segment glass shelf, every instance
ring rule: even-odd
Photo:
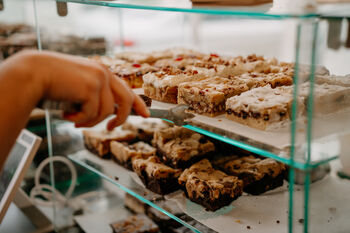
[[[57,0],[63,2],[79,3],[81,4],[96,5],[120,8],[137,9],[151,10],[168,11],[176,12],[197,13],[203,14],[224,15],[229,15],[238,17],[251,18],[283,19],[288,18],[296,18],[294,17],[303,18],[313,17],[317,15],[313,13],[295,14],[282,13],[282,14],[273,13],[269,12],[272,4],[265,4],[254,6],[245,7],[243,6],[235,6],[237,7],[229,6],[215,6],[213,7],[192,5],[192,2],[188,0],[126,0],[111,1],[81,0]]]
[[[230,205],[215,212],[208,212],[202,207],[184,198],[182,191],[179,191],[169,194],[164,197],[166,201],[175,202],[186,214],[207,226],[219,232],[228,232],[227,229],[235,229],[235,232],[247,232],[247,225],[254,232],[286,232],[288,221],[288,211],[285,209],[288,205],[288,182],[285,182],[283,186],[258,196],[248,195],[244,194]],[[168,215],[196,232],[200,232],[182,220],[177,218],[153,202],[159,195],[153,193],[147,190],[135,179],[139,178],[132,172],[118,165],[112,160],[102,159],[86,150],[83,150],[69,156],[70,159],[81,166],[95,173],[115,185],[119,188],[154,208]],[[316,203],[310,208],[312,216],[322,216],[312,220],[317,224],[313,225],[314,232],[329,232],[330,229],[347,229],[347,222],[338,217],[340,212],[346,214],[349,209],[348,205],[341,205],[345,198],[342,194],[348,192],[350,187],[346,184],[347,181],[342,180],[335,175],[334,163],[331,163],[332,168],[332,173],[315,182],[310,188],[313,195],[321,195],[327,192],[331,186],[333,190],[342,190],[342,192],[332,192],[326,197],[333,201],[330,205],[327,201]],[[296,203],[303,204],[304,190],[304,186],[294,184],[293,193]],[[293,227],[295,232],[302,232],[303,225],[299,219],[304,219],[303,212],[296,211],[294,214]],[[337,215],[328,211],[321,211],[335,205],[337,209]],[[326,228],[323,227],[324,219],[333,219]],[[266,209],[269,209],[269,214],[266,214]],[[323,205],[327,202],[327,206]]]
[[[222,15],[229,15],[237,17],[249,18],[272,19],[301,18],[319,17],[326,18],[339,18],[350,17],[350,3],[324,4],[319,4],[317,10],[311,13],[276,13],[270,11],[272,4],[263,4],[255,6],[210,6],[192,5],[191,1],[187,0],[128,0],[109,1],[107,0],[103,1],[91,0],[57,0],[60,2],[67,2],[111,7],[133,9],[155,10],[162,11],[182,12],[191,13]]]

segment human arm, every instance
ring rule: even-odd
[[[75,123],[76,127],[91,127],[104,119],[115,111],[114,104],[118,103],[117,117],[112,119],[108,124],[108,129],[111,129],[123,123],[129,114],[132,107],[140,115],[145,117],[150,116],[143,101],[131,91],[124,82],[119,79],[114,78],[110,71],[106,67],[86,59],[72,56],[49,52],[44,52],[26,51],[15,55],[3,62],[0,67],[0,171],[12,146],[19,133],[25,126],[28,118],[33,108],[37,105],[40,100],[45,99],[63,101],[78,102],[82,104],[82,111],[72,115],[66,115],[65,118]]]

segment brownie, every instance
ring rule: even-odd
[[[147,216],[151,218],[160,228],[162,232],[173,232],[173,229],[178,228],[182,226],[182,224],[173,219],[162,212],[154,208],[148,208],[147,211]],[[182,218],[186,214],[177,206],[178,205],[174,202],[162,200],[161,201],[155,202],[155,204],[170,213],[177,217]]]
[[[287,173],[286,170],[287,170],[285,165],[274,160],[270,158],[259,158],[252,155],[247,156],[239,157],[235,155],[226,156],[213,162],[213,165],[226,173],[230,175],[236,176],[243,181],[244,185],[243,191],[249,193],[249,194],[258,195],[267,191],[283,185],[283,181]]]
[[[116,141],[111,141],[110,146],[110,150],[114,160],[119,164],[130,170],[132,170],[132,158],[136,156],[140,156],[144,158],[146,158],[156,154],[156,149],[148,144],[143,142],[138,142],[133,144],[123,143]]]
[[[146,214],[146,210],[147,210],[148,206],[147,204],[141,201],[137,198],[127,193],[125,194],[124,203],[125,207],[129,209],[132,212],[136,214]]]
[[[211,229],[206,226],[195,220],[191,220],[191,221],[186,222],[198,230],[202,233],[217,233],[217,232]],[[173,229],[173,232],[176,233],[192,233],[193,231],[185,226],[182,226],[176,229]]]
[[[155,132],[156,131],[170,127],[170,125],[164,121],[160,120],[159,121],[151,120],[143,120],[143,121],[135,123],[133,123],[130,121],[127,122],[122,125],[122,129],[126,130],[130,130],[136,133],[137,140],[143,141],[149,143],[151,143],[152,140]]]
[[[155,132],[154,137],[153,143],[156,147],[159,155],[163,162],[168,165],[175,168],[185,168],[202,159],[209,156],[213,152],[215,151],[215,145],[211,142],[204,136],[195,132],[182,127],[175,126],[170,128],[165,129]]]
[[[176,191],[179,187],[177,180],[180,175],[182,171],[179,169],[175,169],[167,166],[162,163],[159,158],[155,156],[151,156],[147,159],[140,156],[136,156],[132,160],[133,169],[140,178],[146,187],[150,190],[156,193],[163,195]]]
[[[110,157],[110,142],[112,141],[127,142],[134,140],[136,136],[134,132],[127,130],[120,130],[116,129],[111,131],[103,130],[94,130],[90,129],[92,130],[83,130],[83,132],[84,142],[87,149],[94,153],[103,158],[107,158]]]
[[[184,190],[187,197],[192,201],[204,206],[206,210],[213,211],[217,210],[223,207],[228,205],[237,198],[242,195],[243,189],[243,181],[239,180],[238,177],[228,175],[221,171],[214,169],[208,159],[204,159],[199,162],[193,165],[182,173],[178,180],[180,184]]]
[[[133,215],[124,220],[118,221],[109,225],[112,227],[114,233],[155,233],[159,232],[159,229],[157,225],[146,216],[144,215]]]

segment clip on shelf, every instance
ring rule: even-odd
[[[328,41],[327,43],[329,48],[337,50],[338,49],[341,47],[341,31],[342,19],[328,19],[328,27],[329,25],[328,34]]]
[[[59,1],[56,2],[57,10],[58,15],[64,17],[62,16],[67,16],[68,12],[68,7],[66,2],[57,2]],[[0,0],[1,1],[3,0]]]
[[[348,26],[347,35],[347,39],[345,43],[345,47],[348,48],[350,48],[350,18],[347,18],[348,25],[346,26]]]

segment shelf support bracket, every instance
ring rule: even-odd
[[[56,1],[57,11],[58,15],[62,17],[67,16],[68,14],[68,9],[67,2],[62,2]],[[1,1],[3,0],[0,0]]]

